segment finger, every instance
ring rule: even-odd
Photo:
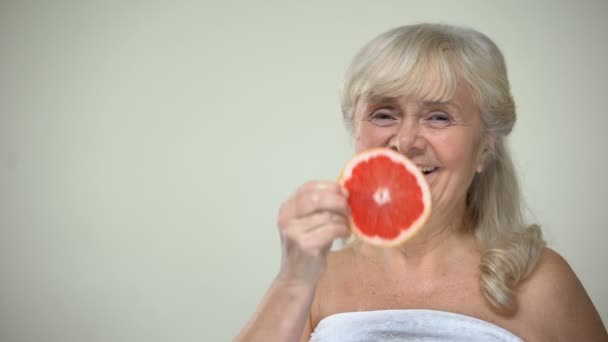
[[[347,228],[337,233],[341,236],[346,237],[350,235],[349,220],[343,216],[330,212],[326,211],[324,212],[319,212],[303,218],[295,218],[285,227],[279,227],[282,231],[281,237],[296,243],[301,240],[309,239],[308,238],[307,234],[316,230],[322,230],[329,226],[341,226]]]
[[[312,190],[301,194],[295,198],[295,208],[294,215],[297,217],[303,217],[321,211],[331,211],[346,217],[349,215],[349,210],[347,198],[341,194],[337,194],[333,192],[329,192],[321,190]]]
[[[321,212],[317,212],[307,216],[300,218],[295,218],[291,223],[288,229],[292,229],[297,230],[302,233],[305,233],[317,229],[321,228],[325,225],[331,223],[344,224],[342,225],[348,226],[348,219],[342,215],[329,211],[323,211]]]
[[[277,222],[279,227],[285,227],[288,221],[295,217],[301,217],[316,211],[322,210],[323,204],[329,202],[330,205],[328,209],[343,212],[348,210],[347,203],[338,203],[337,207],[332,205],[332,199],[324,199],[324,194],[333,194],[347,198],[347,191],[336,182],[328,181],[312,181],[303,185],[286,201],[280,206]],[[338,202],[342,201],[337,199]]]
[[[328,223],[317,229],[304,233],[300,232],[297,236],[290,239],[292,245],[297,245],[300,250],[312,255],[318,255],[330,248],[333,241],[339,238],[345,234],[346,227],[342,224],[336,223]]]
[[[332,192],[339,194],[347,195],[346,191],[341,185],[334,181],[317,180],[311,181],[306,183],[299,188],[296,192],[296,194],[313,190],[322,190]]]
[[[340,222],[329,222],[313,230],[304,233],[298,240],[299,243],[302,249],[306,250],[319,252],[324,251],[330,247],[334,240],[339,238],[348,237],[349,233],[348,225]]]

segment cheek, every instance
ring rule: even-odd
[[[457,169],[475,170],[476,166],[475,159],[476,153],[474,141],[467,134],[462,136],[456,136],[450,137],[448,136],[435,140],[434,149],[440,160],[445,166],[451,167]]]
[[[356,128],[355,137],[355,151],[358,152],[364,151],[364,150],[377,147],[384,147],[389,138],[391,133],[387,129],[373,126],[368,124],[363,123]]]

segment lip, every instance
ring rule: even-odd
[[[439,171],[440,171],[440,168],[436,167],[432,172],[425,174],[423,173],[424,176],[427,181],[427,183],[430,183],[430,180],[434,179]]]
[[[418,169],[424,174],[422,175],[429,175],[435,172],[440,168],[436,166],[421,166],[417,165]],[[426,172],[422,170],[429,170],[430,168],[430,172]]]

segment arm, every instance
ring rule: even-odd
[[[272,283],[256,312],[235,340],[240,341],[308,341],[312,329],[310,315],[317,284],[326,264],[326,257],[333,242],[336,238],[348,236],[348,205],[345,191],[335,182],[311,182],[301,187],[282,207],[279,214],[278,223],[282,244],[282,253],[281,268],[278,275]]]
[[[260,304],[257,311],[242,331],[235,341],[308,341],[311,332],[310,321],[310,310],[314,296],[314,290],[304,286],[292,285],[288,284],[278,278],[273,281],[264,298]]]
[[[608,342],[608,335],[600,317],[585,289],[568,263],[557,253],[549,249],[545,249],[535,272],[522,288],[522,295],[520,299],[522,306],[528,306],[526,316],[532,320],[529,324],[538,326],[542,331],[542,335],[550,337],[550,341],[587,341]]]

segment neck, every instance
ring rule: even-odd
[[[474,235],[470,232],[466,218],[466,208],[463,206],[443,217],[440,215],[431,216],[423,228],[411,239],[400,246],[387,249],[382,249],[382,254],[389,260],[401,263],[405,263],[409,269],[421,267],[426,268],[433,268],[440,264],[444,264],[444,260],[452,260],[457,259],[464,253],[469,253],[472,249],[476,249],[476,245]],[[437,210],[437,212],[446,212],[441,210]]]
[[[407,259],[422,259],[431,256],[436,256],[449,254],[453,249],[461,247],[463,242],[471,239],[472,235],[467,232],[464,225],[464,220],[458,220],[448,224],[440,225],[427,225],[414,237],[396,249]]]

